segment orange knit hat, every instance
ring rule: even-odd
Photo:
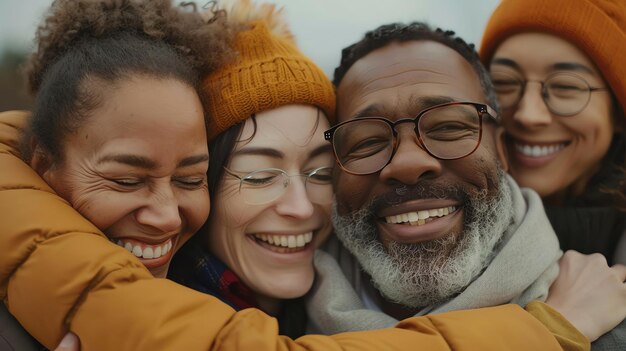
[[[480,52],[481,59],[487,67],[498,46],[509,37],[517,33],[534,31],[546,32],[560,37],[569,41],[585,52],[597,66],[612,89],[622,108],[626,109],[626,65],[624,61],[626,54],[626,0],[503,0],[493,13],[488,23],[481,43]]]
[[[300,52],[288,36],[271,32],[266,21],[251,21],[249,28],[237,33],[234,46],[238,54],[234,61],[218,69],[202,81],[202,89],[206,97],[208,118],[207,127],[209,140],[236,124],[244,121],[256,113],[290,104],[304,104],[317,106],[325,113],[331,123],[334,121],[335,107],[335,95],[333,85],[320,68]]]

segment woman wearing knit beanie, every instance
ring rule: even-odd
[[[504,0],[494,12],[487,26],[481,46],[481,58],[490,71],[501,106],[503,125],[506,130],[505,144],[509,155],[511,174],[521,185],[535,189],[542,197],[549,217],[558,235],[564,250],[572,249],[585,253],[602,253],[610,263],[626,263],[626,172],[626,119],[624,113],[626,105],[626,65],[622,62],[626,54],[626,2],[622,0]]]
[[[171,278],[180,283],[217,297],[237,310],[255,306],[278,318],[281,333],[294,337],[304,335],[306,316],[302,297],[312,286],[314,276],[313,253],[331,233],[332,225],[330,219],[332,196],[331,173],[334,162],[332,152],[322,135],[334,117],[335,101],[334,88],[321,69],[299,51],[289,30],[272,4],[255,5],[247,1],[239,1],[226,9],[229,22],[242,27],[233,44],[238,55],[233,61],[209,75],[202,83],[207,108],[210,151],[209,189],[214,206],[204,230],[186,247],[173,264]]]

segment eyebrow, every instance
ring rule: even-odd
[[[128,154],[113,154],[111,155],[106,155],[101,158],[97,161],[97,164],[110,163],[118,163],[140,168],[151,170],[156,169],[156,163],[152,160],[145,157],[136,155]]]
[[[384,110],[383,109],[381,105],[377,104],[372,104],[357,112],[352,118],[360,118],[376,116],[381,115],[380,111]]]
[[[105,155],[97,161],[97,164],[110,163],[118,163],[148,170],[152,170],[157,168],[156,162],[148,158],[141,156],[129,154],[114,154],[112,155]],[[179,168],[197,164],[209,160],[209,154],[203,154],[188,157],[180,161],[176,167]]]
[[[232,153],[232,157],[239,155],[251,155],[266,156],[274,158],[283,158],[284,154],[278,150],[270,148],[254,147],[245,147]]]
[[[201,154],[199,155],[198,155],[187,157],[182,160],[178,163],[177,168],[180,168],[190,166],[201,163],[206,162],[210,159],[208,154]]]
[[[442,104],[454,102],[457,101],[452,98],[447,96],[421,96],[417,97],[413,96],[411,98],[422,110],[431,107]]]
[[[453,98],[446,96],[412,96],[408,99],[411,101],[413,106],[418,106],[420,111],[430,107],[446,103],[455,102]],[[385,115],[383,106],[379,104],[373,104],[366,107],[355,114],[353,118],[360,118],[377,116],[381,116],[381,117]]]
[[[521,68],[518,63],[510,59],[506,58],[496,58],[492,60],[491,65],[496,64],[507,66],[508,66],[517,70],[521,70]]]
[[[567,62],[563,62],[561,63],[557,63],[553,65],[552,64],[552,69],[555,70],[564,70],[579,71],[591,74],[595,74],[595,72],[590,68],[589,67],[579,63]]]
[[[243,155],[262,156],[266,156],[278,159],[281,159],[285,157],[284,153],[278,150],[270,148],[252,147],[246,147],[248,148],[243,148],[237,151],[233,152],[232,157]],[[329,144],[321,145],[310,152],[308,158],[313,158],[317,156],[328,152],[332,152],[332,146]]]
[[[589,67],[579,63],[569,62],[559,62],[561,63],[556,63],[551,66],[551,70],[564,70],[579,71],[592,74],[596,73]],[[490,64],[498,64],[508,66],[517,70],[521,71],[521,68],[518,63],[510,59],[504,58],[495,58]]]
[[[309,158],[313,158],[320,155],[327,153],[331,153],[332,151],[332,145],[329,143],[321,145],[310,152],[309,157]]]

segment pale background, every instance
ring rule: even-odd
[[[311,57],[330,75],[339,61],[341,49],[359,39],[367,31],[373,29],[382,24],[394,22],[427,21],[432,25],[455,31],[468,41],[479,44],[481,33],[489,16],[497,4],[499,0],[273,0],[267,1],[282,5],[300,46],[305,53]],[[33,34],[38,23],[51,1],[47,0],[0,0],[0,52],[11,46],[23,50],[30,50]],[[204,1],[195,1],[201,5]]]

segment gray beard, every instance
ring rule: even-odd
[[[366,273],[371,276],[374,287],[389,301],[413,308],[439,305],[461,292],[479,275],[492,259],[495,247],[512,221],[513,215],[513,205],[511,191],[503,171],[498,169],[498,187],[493,195],[489,194],[487,189],[479,192],[463,192],[464,228],[463,233],[449,233],[442,238],[423,243],[407,244],[392,242],[386,250],[378,237],[372,206],[367,206],[356,212],[342,216],[337,213],[336,200],[333,209],[333,220],[336,234],[343,244],[356,258]]]

